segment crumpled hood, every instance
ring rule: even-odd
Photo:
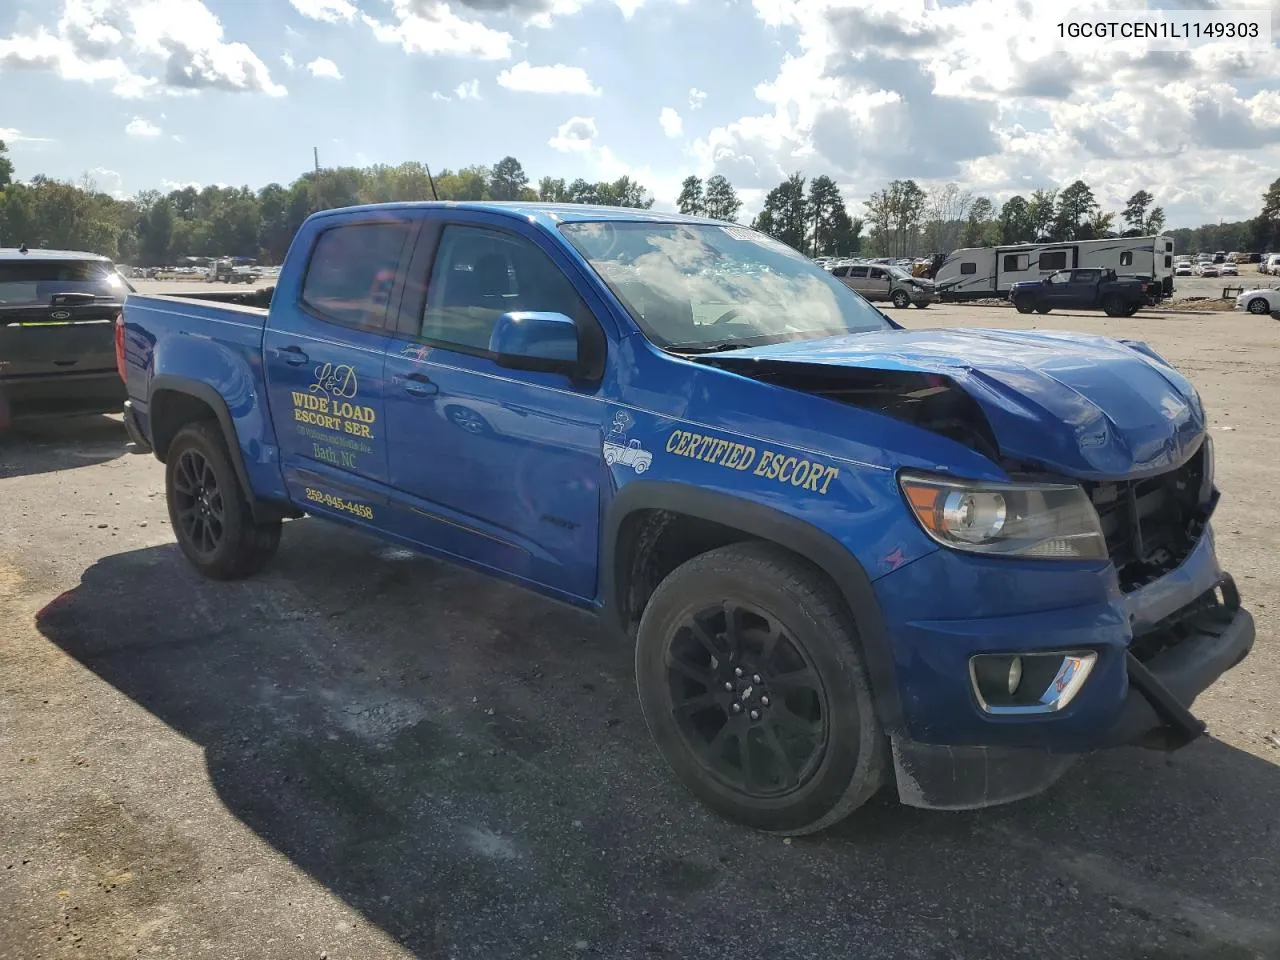
[[[738,367],[740,361],[760,361],[935,374],[949,378],[975,399],[987,417],[1003,456],[1085,479],[1116,479],[1161,472],[1181,464],[1196,448],[1204,431],[1204,412],[1194,387],[1143,343],[1062,332],[1029,332],[986,329],[938,329],[885,331],[757,347],[715,355],[725,366]]]

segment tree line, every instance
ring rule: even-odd
[[[244,255],[279,264],[300,224],[315,211],[354,204],[420,200],[535,200],[650,208],[655,200],[645,186],[626,176],[608,183],[544,176],[534,183],[516,158],[508,156],[494,164],[442,170],[433,177],[421,162],[311,170],[286,186],[182,188],[165,193],[145,190],[123,201],[103,192],[88,175],[75,184],[38,175],[18,183],[4,144],[0,140],[0,245],[90,250],[136,266],[164,266],[197,256]],[[1029,242],[1062,242],[1163,232],[1166,216],[1149,191],[1137,190],[1120,211],[1104,211],[1083,179],[1058,190],[1039,189],[1001,204],[950,182],[930,192],[911,179],[897,179],[871,194],[856,217],[850,212],[834,179],[823,174],[808,180],[796,172],[769,191],[750,225],[809,255],[916,256],[949,252],[957,248]],[[1280,177],[1264,193],[1260,215],[1249,220],[1168,231],[1179,251],[1211,250],[1262,251],[1280,248]],[[677,203],[680,212],[738,223],[743,204],[727,178],[717,175],[706,178],[685,178]]]
[[[13,181],[13,167],[0,140],[0,245],[85,250],[103,254],[118,262],[141,266],[175,265],[187,257],[250,256],[272,265],[281,262],[297,229],[308,216],[321,210],[364,203],[424,200],[538,200],[649,208],[655,202],[646,187],[627,176],[606,183],[543,177],[534,185],[517,159],[507,156],[491,167],[479,165],[430,174],[425,165],[416,162],[360,168],[342,167],[307,172],[286,186],[273,182],[256,191],[246,187],[187,187],[168,192],[144,191],[123,201],[103,192],[88,174],[75,184],[38,175],[23,183]]]

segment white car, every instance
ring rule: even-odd
[[[1235,309],[1258,315],[1266,315],[1270,313],[1280,311],[1280,290],[1263,288],[1243,291],[1236,299]]]
[[[1180,277],[1188,277],[1193,276],[1194,272],[1192,266],[1189,262],[1177,263],[1174,271],[1174,275]]]
[[[1220,265],[1219,272],[1221,276],[1238,276],[1239,272],[1236,263],[1228,261]]]
[[[1197,268],[1198,275],[1202,277],[1219,277],[1219,269],[1218,265],[1211,263],[1200,263]]]

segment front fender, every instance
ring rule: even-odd
[[[843,544],[816,526],[780,510],[719,491],[656,479],[629,481],[617,491],[607,509],[602,528],[600,587],[604,616],[616,630],[625,632],[623,592],[628,574],[621,537],[626,518],[640,511],[663,510],[696,517],[744,532],[753,538],[772,542],[804,558],[825,572],[837,587],[855,620],[863,659],[867,667],[879,719],[888,732],[902,729],[902,713],[890,640],[869,576],[860,562]]]

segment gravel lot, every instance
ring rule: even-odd
[[[830,833],[788,843],[717,821],[673,783],[650,745],[632,687],[631,652],[608,641],[588,616],[310,519],[288,523],[278,560],[256,581],[222,585],[199,580],[180,557],[167,525],[160,464],[128,453],[119,418],[92,418],[19,431],[0,445],[0,958],[359,958],[860,958],[1099,958],[1213,960],[1280,957],[1280,704],[1280,661],[1273,643],[1280,606],[1280,513],[1271,472],[1279,461],[1280,323],[1233,314],[1107,318],[1058,312],[1031,322],[1007,308],[940,307],[893,312],[910,325],[1054,327],[1144,338],[1194,379],[1211,414],[1224,499],[1216,523],[1219,552],[1258,620],[1255,653],[1198,701],[1211,734],[1175,755],[1127,750],[1089,758],[1047,795],[1012,806],[955,815],[908,810],[883,797]]]

